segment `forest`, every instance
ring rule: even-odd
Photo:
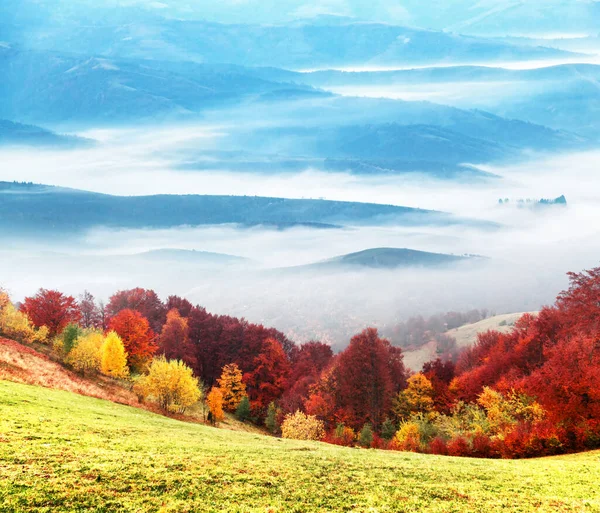
[[[113,377],[134,390],[140,402],[154,402],[167,414],[182,414],[191,405],[203,400],[208,412],[207,421],[217,425],[227,411],[237,416],[239,420],[265,426],[273,435],[289,438],[322,440],[333,444],[462,456],[494,458],[521,458],[581,451],[600,447],[600,267],[580,273],[569,273],[570,287],[559,294],[555,303],[535,315],[525,314],[509,333],[485,332],[472,347],[447,352],[414,374],[404,366],[402,349],[383,337],[372,327],[354,335],[346,348],[335,355],[330,346],[317,340],[298,345],[275,329],[226,315],[215,315],[181,297],[172,295],[164,301],[152,290],[137,288],[115,292],[105,305],[86,291],[78,299],[55,290],[44,289],[14,305],[5,291],[0,294],[0,335],[27,345],[45,345],[65,365],[90,378],[99,373]],[[448,314],[424,320],[413,319],[392,329],[400,344],[407,346],[412,335],[439,325],[456,326],[488,314],[475,311],[464,314]]]

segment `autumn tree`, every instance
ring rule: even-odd
[[[166,321],[159,336],[159,346],[160,350],[167,359],[178,359],[183,361],[190,366],[193,366],[195,360],[192,346],[189,339],[189,331],[187,319],[183,318],[177,309],[174,308],[167,313]]]
[[[38,328],[45,326],[48,328],[49,336],[53,337],[60,333],[70,323],[78,323],[81,318],[81,313],[75,300],[72,296],[67,296],[58,291],[54,290],[40,289],[35,296],[25,298],[21,306],[20,310],[27,315],[33,324]]]
[[[253,406],[264,411],[270,402],[278,399],[286,388],[289,371],[289,362],[285,353],[280,343],[276,340],[272,338],[268,338],[263,342],[262,351],[253,360],[253,370],[244,375],[244,381],[247,387],[247,392]]]
[[[101,362],[100,369],[103,374],[116,378],[126,378],[129,374],[129,370],[127,366],[127,354],[124,345],[122,341],[116,332],[112,331],[107,334],[101,349]]]
[[[150,365],[148,374],[141,377],[134,386],[136,394],[144,398],[154,398],[163,410],[175,413],[184,413],[187,408],[197,402],[201,397],[201,388],[197,379],[193,375],[192,369],[179,360],[167,360],[163,355],[154,359]]]
[[[307,415],[300,411],[295,412],[297,413],[286,415],[281,426],[282,436],[284,438],[300,440],[322,440],[325,434],[324,425],[322,421],[318,420],[315,416]]]
[[[102,315],[99,307],[96,303],[94,296],[87,290],[79,296],[78,303],[78,307],[81,314],[81,318],[80,323],[83,328],[102,328]]]
[[[223,402],[223,397],[220,388],[216,387],[212,387],[210,391],[207,396],[206,400],[209,410],[209,418],[212,424],[216,424],[224,419]]]
[[[414,413],[428,413],[432,410],[434,405],[433,396],[433,387],[430,380],[422,373],[416,373],[408,379],[408,385],[406,389],[398,394],[394,402],[394,412],[398,418],[403,419]]]
[[[223,396],[223,408],[227,411],[234,412],[242,400],[246,395],[246,386],[244,382],[242,373],[236,363],[224,365],[221,376],[217,381]]]
[[[155,336],[149,325],[148,321],[140,312],[126,308],[110,319],[109,325],[109,329],[116,332],[122,340],[128,355],[128,359],[129,365],[139,370],[144,369],[158,348],[154,342]]]
[[[375,429],[379,429],[384,419],[390,410],[395,387],[392,377],[392,371],[389,344],[379,337],[377,330],[370,327],[352,338],[350,344],[339,356],[337,362],[337,380],[336,403],[338,408],[347,412],[348,417],[346,421],[350,426],[358,430],[366,423],[370,423]]]
[[[33,324],[25,313],[16,309],[6,293],[0,291],[0,335],[22,342],[28,343],[37,342],[46,342],[48,337],[48,328],[43,326],[37,330]]]
[[[83,374],[94,372],[100,369],[102,358],[102,347],[104,343],[104,337],[102,333],[97,331],[91,331],[78,338],[75,345],[68,354],[65,361],[77,371]]]
[[[133,289],[120,291],[111,296],[108,303],[105,308],[107,317],[110,319],[118,315],[122,310],[133,310],[138,312],[147,319],[152,330],[156,333],[160,333],[166,318],[167,309],[158,296],[155,291],[141,288],[135,288]]]

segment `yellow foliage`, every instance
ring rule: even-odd
[[[145,398],[151,397],[157,400],[163,410],[178,413],[182,413],[190,406],[196,403],[202,397],[197,378],[193,376],[192,369],[179,360],[167,360],[162,356],[154,359],[149,367],[149,373],[138,380],[134,386],[134,390],[138,396]]]
[[[207,397],[207,402],[211,416],[212,422],[216,423],[224,419],[223,404],[223,396],[220,388],[213,387],[210,391]]]
[[[222,372],[221,378],[217,380],[223,396],[223,408],[227,411],[231,412],[235,411],[243,398],[246,394],[246,386],[242,380],[242,372],[237,365],[238,364],[233,363],[224,366]]]
[[[115,331],[108,332],[101,349],[101,360],[100,369],[103,374],[117,378],[126,378],[129,374],[129,370],[127,366],[127,355],[122,341]]]
[[[8,338],[27,343],[38,342],[46,342],[48,335],[48,329],[44,326],[39,329],[36,329],[25,313],[18,311],[10,301],[8,296],[5,292],[0,292],[0,334]]]
[[[75,370],[84,373],[99,370],[102,358],[102,348],[104,341],[104,335],[100,332],[90,332],[82,337],[78,338],[75,346],[69,353],[66,359],[66,363],[70,364]]]
[[[286,415],[281,427],[282,435],[283,438],[302,440],[321,440],[325,434],[324,425],[322,421],[318,420],[315,416],[307,415],[300,411],[296,411],[296,413]]]
[[[408,379],[408,385],[406,389],[399,393],[395,401],[394,408],[395,414],[400,418],[405,418],[414,413],[428,413],[432,411],[434,406],[433,395],[434,392],[432,382],[422,373],[416,373]]]
[[[408,421],[401,424],[400,428],[397,432],[394,438],[394,442],[397,448],[401,450],[412,451],[418,451],[420,444],[420,430],[417,423]]]

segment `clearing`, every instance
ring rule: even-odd
[[[403,512],[600,511],[600,452],[522,461],[468,459],[338,447],[321,443],[290,441],[249,433],[217,429],[160,416],[147,411],[73,393],[0,380],[0,512],[98,511],[225,512],[342,511]]]

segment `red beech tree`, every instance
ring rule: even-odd
[[[159,334],[166,319],[167,309],[158,296],[155,291],[141,288],[135,288],[133,289],[120,291],[111,296],[108,303],[105,308],[106,314],[109,319],[115,316],[123,310],[128,309],[137,311],[148,320],[150,326],[154,332]]]
[[[160,349],[167,359],[172,360],[182,360],[189,366],[193,368],[195,361],[193,350],[189,340],[189,331],[187,319],[183,318],[177,309],[173,309],[168,312],[166,322],[164,325],[159,338],[159,343]]]
[[[56,336],[70,323],[78,323],[81,318],[81,313],[75,299],[71,296],[67,296],[60,292],[55,290],[40,289],[35,296],[26,298],[19,309],[25,313],[36,327],[46,326],[48,328],[50,337]]]
[[[110,319],[109,324],[109,330],[115,331],[122,340],[128,355],[128,360],[130,365],[139,369],[144,367],[151,358],[157,351],[158,347],[155,343],[155,335],[150,326],[147,319],[140,312],[126,308]]]

